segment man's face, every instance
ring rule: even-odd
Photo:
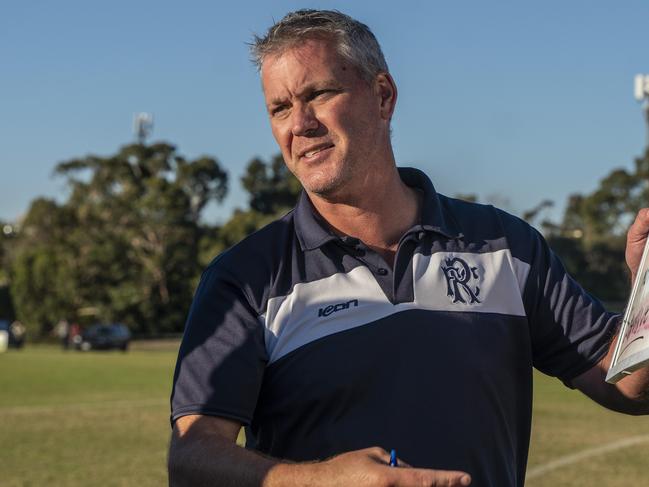
[[[385,117],[380,89],[365,82],[359,75],[356,69],[341,57],[330,42],[322,40],[307,40],[304,44],[263,60],[262,83],[273,134],[282,152],[285,162],[307,191],[326,197],[333,197],[360,182],[378,156],[377,152],[389,130],[389,116]]]

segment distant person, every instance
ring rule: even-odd
[[[16,348],[20,348],[24,345],[26,334],[26,328],[20,321],[16,320],[12,322],[10,328],[11,334],[13,337],[14,343]]]
[[[81,326],[75,322],[70,325],[69,332],[68,342],[69,346],[75,346],[79,343],[81,343]]]
[[[63,350],[68,350],[70,343],[70,326],[67,320],[62,319],[55,325],[54,329],[54,333],[59,339]]]
[[[631,414],[649,414],[649,370],[641,369],[614,386],[604,383],[620,320],[572,280],[540,234],[521,220],[495,208],[449,198],[437,193],[429,177],[418,169],[397,167],[391,145],[390,126],[398,91],[376,39],[367,26],[337,11],[302,10],[288,14],[254,43],[253,52],[258,61],[269,122],[286,164],[305,188],[295,209],[220,255],[205,269],[189,315],[175,372],[172,406],[173,435],[168,459],[171,486],[448,486],[511,487],[524,485],[531,424],[533,366],[609,408]],[[648,209],[642,210],[629,230],[626,259],[634,279],[649,230]],[[240,426],[247,426],[247,450],[235,445]],[[436,141],[428,126],[415,135]],[[400,458],[392,459],[389,450],[396,449]]]

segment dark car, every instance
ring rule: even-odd
[[[119,323],[111,324],[96,324],[87,328],[74,338],[74,342],[75,348],[85,351],[92,350],[98,350],[119,349],[125,351],[128,349],[129,342],[131,338],[131,334],[127,326]]]

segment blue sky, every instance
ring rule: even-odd
[[[400,92],[393,127],[394,148],[399,164],[418,166],[428,173],[441,193],[474,193],[517,214],[550,197],[561,208],[570,193],[591,191],[613,167],[630,167],[645,145],[645,129],[639,104],[633,98],[632,84],[635,73],[649,72],[646,35],[649,1],[631,1],[458,2],[418,1],[293,2],[123,1],[58,1],[4,0],[0,5],[0,220],[14,220],[27,209],[31,200],[37,196],[65,197],[64,181],[50,176],[57,162],[88,154],[108,155],[132,140],[132,113],[143,111],[155,114],[153,139],[172,142],[187,156],[214,155],[231,175],[231,191],[224,205],[210,208],[205,218],[211,222],[224,221],[235,207],[247,204],[238,180],[251,157],[268,158],[278,152],[268,126],[257,73],[249,61],[246,43],[290,10],[306,7],[339,9],[368,24],[379,39]]]

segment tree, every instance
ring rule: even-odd
[[[266,215],[273,215],[291,208],[295,205],[302,189],[301,184],[287,168],[281,154],[277,154],[268,164],[257,158],[252,159],[246,168],[246,172],[241,179],[242,185],[249,193],[249,205],[251,210]]]
[[[624,259],[626,233],[638,210],[649,205],[649,148],[643,156],[635,159],[633,171],[620,168],[615,169],[603,179],[596,190],[587,195],[575,194],[570,196],[562,222],[556,226],[546,225],[546,235],[550,244],[561,257],[570,273],[588,290],[602,299],[621,303],[627,299],[629,291],[629,278]]]
[[[242,185],[248,192],[249,209],[236,209],[231,217],[217,232],[213,231],[206,234],[201,244],[201,262],[205,265],[221,252],[235,244],[256,230],[266,225],[291,209],[296,204],[302,189],[301,185],[295,176],[286,168],[281,155],[275,155],[268,164],[257,157],[252,159],[246,168],[246,172],[241,178]]]
[[[160,333],[181,330],[193,291],[192,284],[199,271],[198,246],[202,231],[200,216],[208,201],[222,201],[227,191],[227,176],[214,158],[204,157],[189,161],[177,153],[174,146],[164,143],[150,145],[135,144],[122,147],[117,154],[107,157],[89,156],[60,163],[54,173],[66,178],[71,190],[68,201],[61,205],[45,200],[38,200],[33,203],[23,225],[12,283],[19,318],[28,323],[42,325],[42,333],[60,318],[124,321],[138,333]],[[48,306],[38,306],[45,295]]]

